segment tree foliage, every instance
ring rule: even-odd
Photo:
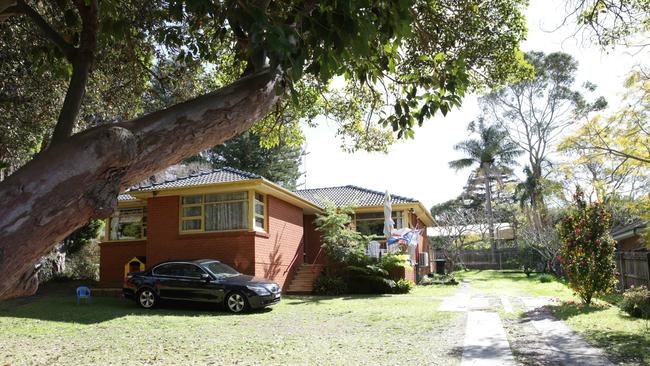
[[[130,1],[66,0],[40,3],[32,0],[2,0],[0,14],[2,79],[16,75],[21,77],[2,99],[14,101],[26,95],[21,112],[3,123],[9,136],[32,133],[20,154],[3,154],[26,163],[0,184],[3,206],[0,212],[0,269],[7,280],[0,283],[0,298],[35,290],[29,283],[31,262],[90,219],[106,216],[115,206],[116,194],[156,172],[253,127],[276,144],[298,135],[299,122],[319,114],[353,117],[339,121],[341,134],[350,138],[352,149],[386,145],[382,136],[412,137],[414,124],[459,105],[465,92],[486,85],[499,85],[528,71],[518,47],[525,34],[522,0],[456,1],[432,2],[422,0],[323,2],[304,2],[176,0]],[[204,94],[199,88],[186,94],[192,99],[158,111],[148,93],[164,91],[154,70],[157,66],[171,76],[178,67],[192,73],[201,68],[219,89]],[[331,104],[341,106],[335,114],[320,109],[329,107],[330,88],[357,102]],[[30,110],[39,111],[48,96],[54,100],[43,114],[44,120],[27,119]],[[56,222],[48,209],[57,206]],[[17,118],[30,122],[18,128]],[[31,74],[19,73],[27,64]],[[343,106],[351,113],[341,113]],[[344,87],[333,85],[340,80]]]
[[[480,182],[485,189],[485,208],[488,221],[489,238],[493,261],[495,257],[496,244],[494,238],[494,218],[492,204],[492,181],[496,180],[498,184],[502,185],[501,177],[512,172],[511,166],[516,164],[516,157],[521,155],[522,151],[515,143],[507,139],[507,132],[502,128],[496,125],[486,125],[482,118],[477,125],[472,121],[467,130],[478,137],[464,141],[454,146],[454,149],[465,153],[465,157],[460,159],[449,162],[449,166],[457,170],[469,167],[476,166],[476,180]]]
[[[525,34],[521,0],[494,0],[476,5],[471,1],[433,3],[424,1],[321,3],[173,1],[84,2],[65,0],[54,4],[21,2],[4,10],[2,23],[3,81],[16,84],[2,100],[21,101],[25,111],[47,108],[43,118],[33,119],[27,112],[6,120],[13,125],[28,118],[34,126],[24,133],[37,135],[20,160],[23,164],[43,142],[47,144],[55,125],[72,125],[70,132],[82,130],[92,125],[131,118],[138,113],[169,105],[164,102],[165,84],[174,84],[208,65],[206,75],[215,87],[227,84],[256,68],[267,67],[279,70],[292,97],[283,102],[258,128],[265,131],[271,144],[277,144],[279,135],[296,134],[299,119],[325,113],[340,122],[339,135],[349,140],[346,146],[353,149],[381,146],[388,131],[394,131],[401,136],[413,136],[413,121],[423,122],[424,118],[459,105],[465,90],[498,84],[527,71],[517,47]],[[81,89],[80,109],[66,118],[59,111],[61,101],[75,89]],[[82,74],[85,64],[91,65],[85,85],[71,85],[72,76]],[[328,82],[336,75],[342,76],[348,86],[339,90],[329,90]],[[399,99],[398,120],[392,120],[386,108],[394,98]],[[202,90],[185,84],[181,100],[198,95]],[[159,93],[157,102],[151,102],[150,93]],[[9,111],[20,103],[4,103]],[[33,63],[26,75],[24,62]]]
[[[484,114],[501,126],[508,134],[509,139],[516,144],[526,153],[530,172],[528,187],[532,189],[528,194],[533,209],[544,219],[546,209],[544,199],[544,184],[549,172],[551,162],[550,155],[554,150],[559,139],[576,118],[591,111],[606,107],[606,101],[601,97],[590,103],[583,96],[584,91],[595,91],[595,85],[586,82],[581,90],[575,86],[575,76],[578,64],[571,55],[559,52],[547,54],[540,52],[528,52],[525,57],[535,70],[534,78],[512,83],[504,88],[494,90],[481,99]]]
[[[318,215],[314,222],[318,231],[322,232],[322,247],[329,258],[338,263],[342,263],[346,264],[364,262],[359,259],[365,256],[365,246],[371,240],[361,234],[350,228],[351,219],[353,212],[351,207],[338,208],[330,204],[325,207],[323,214]]]
[[[562,244],[560,255],[561,264],[567,275],[570,287],[574,290],[585,304],[590,304],[593,296],[609,292],[613,289],[616,282],[614,259],[614,253],[615,243],[609,234],[610,226],[610,215],[601,203],[586,203],[582,190],[578,187],[574,197],[575,203],[568,213],[557,225],[558,235]]]
[[[568,17],[575,17],[579,30],[583,30],[596,43],[604,47],[622,44],[630,47],[647,47],[647,41],[642,35],[649,30],[650,18],[650,1],[646,0],[572,0],[567,3]]]
[[[260,175],[291,190],[297,187],[298,180],[302,174],[300,170],[301,159],[304,153],[301,147],[283,143],[267,148],[261,145],[261,136],[252,132],[244,132],[243,134],[214,147],[201,155],[198,159],[204,158],[215,168],[230,167]]]

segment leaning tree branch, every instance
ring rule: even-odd
[[[72,62],[75,49],[70,43],[66,42],[60,34],[50,26],[50,24],[33,8],[27,4],[26,4],[24,0],[16,0],[16,9],[27,16],[43,33],[48,39],[52,41],[55,45],[64,55],[68,61]]]
[[[70,137],[73,131],[81,106],[86,91],[86,87],[94,58],[97,45],[98,22],[97,5],[97,0],[86,1],[82,0],[78,0],[74,2],[82,21],[79,47],[73,49],[72,57],[68,59],[72,65],[72,75],[60,113],[50,142],[50,146],[58,144],[64,141]]]
[[[106,218],[116,208],[119,193],[150,175],[197,152],[218,144],[248,129],[269,112],[279,99],[277,88],[279,77],[273,72],[266,70],[249,76],[216,91],[154,113],[129,121],[95,127],[72,136],[65,141],[44,151],[5,180],[0,183],[0,299],[32,294],[37,289],[33,277],[34,263],[67,235],[93,218]]]

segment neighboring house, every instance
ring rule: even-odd
[[[611,230],[611,234],[613,238],[617,242],[616,249],[620,251],[628,251],[643,250],[648,249],[642,239],[642,231],[647,230],[647,222],[638,220],[627,225],[617,227]]]
[[[365,234],[380,234],[383,227],[383,193],[352,186],[294,191],[289,191],[257,175],[230,168],[223,168],[157,183],[136,186],[118,197],[118,208],[107,221],[105,236],[100,246],[100,286],[111,287],[121,285],[126,273],[143,264],[147,267],[171,259],[188,259],[211,258],[218,259],[234,267],[243,273],[275,280],[287,291],[307,291],[311,289],[311,281],[328,262],[321,250],[320,236],[313,223],[315,216],[323,211],[324,203],[329,201],[339,206],[355,205],[354,227]],[[422,229],[414,259],[423,259],[429,251],[425,228],[433,225],[433,218],[419,201],[393,195],[393,217],[397,227],[418,227]],[[429,272],[429,263],[422,262],[418,269],[420,276]],[[415,272],[405,272],[403,276],[415,281]],[[295,277],[293,289],[289,286]]]

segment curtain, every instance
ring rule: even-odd
[[[208,231],[234,230],[241,229],[246,229],[248,226],[248,201],[239,201],[241,202],[218,203],[205,205],[205,230]]]

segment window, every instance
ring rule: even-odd
[[[155,275],[181,277],[200,278],[204,271],[197,266],[193,264],[185,263],[167,263],[156,267],[153,271]]]
[[[254,204],[254,228],[256,229],[265,230],[265,206],[264,195],[257,193],[255,193]]]
[[[138,240],[146,238],[146,223],[147,217],[146,208],[142,207],[138,207],[136,208],[126,208],[118,209],[109,219],[109,240]]]
[[[384,226],[384,216],[383,212],[373,212],[369,213],[360,213],[356,214],[356,231],[366,235],[384,236],[383,230]],[[404,227],[403,215],[403,211],[392,211],[392,218],[395,223],[394,228],[399,229]]]
[[[248,206],[248,192],[233,192],[231,193],[225,193],[185,196],[181,198],[181,232],[205,232],[247,229],[249,213]]]

